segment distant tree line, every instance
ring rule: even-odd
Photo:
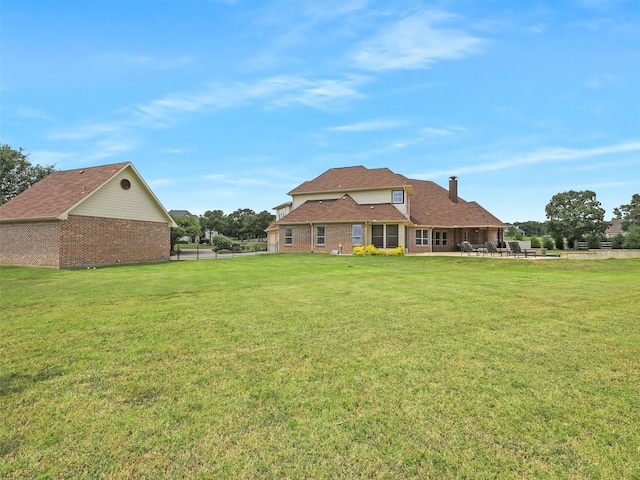
[[[178,227],[172,228],[171,239],[172,250],[178,239],[185,237],[190,237],[194,240],[198,237],[210,237],[213,242],[216,237],[225,237],[219,239],[220,243],[227,244],[227,238],[241,241],[266,238],[266,228],[275,220],[275,216],[265,210],[257,213],[249,208],[238,209],[226,216],[222,210],[207,210],[198,220],[188,216],[172,216]]]
[[[0,205],[5,203],[45,177],[54,171],[55,165],[43,166],[37,164],[33,164],[28,160],[29,154],[24,152],[21,146],[17,151],[6,144],[0,145]]]
[[[595,192],[589,190],[579,191],[571,190],[554,195],[545,208],[547,222],[528,221],[516,222],[510,226],[505,235],[511,237],[525,235],[533,237],[548,236],[556,240],[556,248],[564,248],[565,244],[571,245],[576,241],[586,241],[592,246],[597,246],[604,238],[604,234],[610,223],[604,219],[605,211],[597,200]],[[185,236],[194,237],[221,235],[239,241],[266,237],[265,229],[275,220],[275,216],[264,210],[258,214],[249,208],[237,210],[227,215],[221,210],[208,210],[197,220],[190,217],[173,217],[178,227],[171,230],[171,245],[172,249],[178,239]],[[31,164],[22,148],[16,150],[3,143],[0,147],[0,205],[10,200],[54,171],[54,165],[44,166]],[[614,209],[614,216],[622,220],[621,227],[624,233],[611,239],[611,243],[619,248],[640,248],[640,194],[633,194],[630,202]]]
[[[596,193],[590,190],[580,191],[571,190],[554,195],[544,209],[548,220],[544,222],[531,221],[515,222],[505,231],[507,236],[517,238],[525,235],[531,237],[549,236],[555,240],[556,248],[563,249],[565,245],[572,246],[577,241],[587,241],[590,247],[598,247],[600,242],[604,240],[604,233],[611,223],[605,220],[605,211],[596,197]],[[624,234],[620,234],[610,239],[613,246],[619,248],[640,248],[640,194],[633,194],[630,203],[614,209],[615,217],[622,220],[621,224]]]

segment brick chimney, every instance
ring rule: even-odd
[[[454,203],[458,203],[458,184],[457,177],[452,175],[449,179],[449,196],[450,200]]]

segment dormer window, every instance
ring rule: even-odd
[[[404,203],[404,191],[402,190],[393,190],[392,193],[392,203],[396,204],[400,204]]]

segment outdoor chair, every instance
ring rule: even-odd
[[[536,256],[536,254],[535,250],[526,249],[522,249],[520,246],[518,242],[508,242],[509,247],[511,252],[511,255],[515,256],[520,257],[520,255],[525,255],[523,256],[528,257],[529,255]]]
[[[485,245],[485,254],[492,256],[496,255],[494,254],[498,254],[502,257],[503,252],[502,250],[497,248],[494,242],[487,242]]]
[[[461,250],[461,255],[465,253],[469,254],[470,255],[475,252],[477,256],[479,254],[479,250],[478,249],[473,247],[470,243],[465,241],[460,244]]]

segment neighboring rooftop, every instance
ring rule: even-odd
[[[23,219],[56,218],[62,215],[92,193],[121,170],[130,165],[129,162],[62,171],[54,171],[42,180],[1,206],[0,207],[0,219]]]

